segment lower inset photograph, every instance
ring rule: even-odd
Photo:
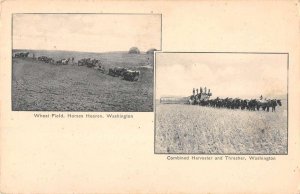
[[[155,59],[155,72],[156,76],[155,85],[155,125],[154,150],[155,154],[212,154],[245,155],[288,155],[288,53],[245,53],[237,52],[203,53],[157,52]]]

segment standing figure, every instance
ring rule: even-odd
[[[262,94],[260,97],[260,100],[264,99],[263,98]]]
[[[206,94],[207,90],[206,86],[204,89],[204,93]]]
[[[198,91],[199,91],[197,87],[196,92],[197,96],[198,95]]]
[[[193,97],[195,94],[195,88],[193,88]]]
[[[200,89],[200,94],[203,93],[203,90],[201,86]]]

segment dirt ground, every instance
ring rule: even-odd
[[[80,57],[78,57],[78,53],[74,53],[46,52],[36,51],[35,56],[56,56],[56,60],[68,56],[77,56],[77,60],[81,58],[88,57],[97,58],[101,60],[106,69],[119,66],[139,70],[141,73],[139,81],[135,82],[126,81],[119,78],[110,76],[94,69],[83,66],[70,65],[53,65],[38,61],[31,58],[13,58],[12,101],[12,109],[15,111],[86,111],[109,112],[149,112],[153,111],[153,60],[150,55],[143,54],[139,55],[130,55],[125,53],[89,54],[79,53]]]

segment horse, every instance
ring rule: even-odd
[[[62,59],[61,62],[62,65],[67,65],[69,63],[70,59],[70,58],[66,59]]]
[[[257,110],[255,109],[259,110],[258,105],[258,101],[255,99],[251,99],[250,101],[249,99],[248,106],[248,110],[253,111]]]
[[[136,71],[128,70],[124,72],[123,75],[123,79],[129,81],[138,81],[140,75],[140,71]]]
[[[246,99],[245,100],[241,100],[241,110],[248,109],[249,109],[248,102],[250,101]]]
[[[29,52],[25,52],[24,54],[23,52],[23,57],[28,57],[29,56]]]
[[[272,108],[272,112],[275,112],[276,108],[277,105],[281,106],[282,104],[281,105],[281,100],[271,99],[267,99],[269,100],[260,100],[256,101],[258,102],[257,108],[258,106],[257,110],[259,110],[260,106],[264,112],[265,111],[269,112],[270,108]]]
[[[16,58],[20,57],[21,58],[27,58],[29,56],[29,52],[21,52],[19,53],[15,53],[14,57]]]
[[[272,112],[275,112],[276,111],[276,107],[277,105],[282,106],[281,100],[278,100],[274,99],[270,101],[270,102],[272,108]]]

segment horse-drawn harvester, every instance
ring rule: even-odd
[[[275,112],[276,108],[277,105],[282,106],[282,104],[281,99],[263,99],[262,96],[258,99],[253,99],[229,98],[220,98],[218,97],[214,99],[209,98],[213,95],[210,91],[210,89],[206,90],[206,86],[204,90],[204,92],[201,87],[200,90],[196,89],[197,90],[193,89],[193,94],[187,97],[163,97],[160,99],[160,103],[165,104],[187,104],[194,105],[207,106],[217,108],[237,109],[253,111],[257,111],[261,110],[269,112],[269,110],[271,110]]]
[[[192,94],[189,98],[189,104],[196,105],[196,104],[199,105],[207,105],[208,102],[210,97],[212,96],[212,92],[211,94],[210,89],[208,89],[208,92],[206,87],[205,87],[203,92],[202,87],[200,87],[200,90],[196,89],[197,90],[193,89],[193,96]],[[195,92],[196,90],[196,94]]]

